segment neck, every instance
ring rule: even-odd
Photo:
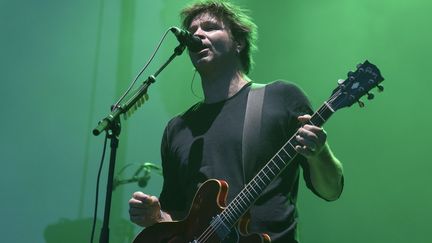
[[[237,69],[232,70],[226,70],[219,72],[216,71],[212,72],[200,73],[202,84],[202,86],[205,98],[204,103],[214,103],[225,100],[235,95],[244,85],[251,80],[241,71]]]

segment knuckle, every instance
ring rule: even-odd
[[[132,194],[132,198],[136,198],[136,199],[140,197],[142,197],[143,193],[141,191],[137,191]]]

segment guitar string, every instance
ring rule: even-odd
[[[252,182],[255,182],[255,179],[258,178],[263,182],[264,182],[259,176],[259,172],[248,184],[239,194],[239,195],[235,197],[233,201],[226,207],[221,214],[220,221],[211,223],[210,227],[211,226],[215,226],[216,228],[212,228],[208,227],[207,229],[211,231],[206,233],[207,230],[203,232],[202,236],[206,238],[203,240],[207,240],[211,236],[218,227],[224,223],[224,221],[223,223],[224,218],[229,220],[228,217],[229,215],[225,217],[225,213],[229,214],[229,212],[231,209],[234,210],[232,207],[230,208],[231,205],[237,206],[234,204],[238,203],[241,207],[240,201],[242,192],[245,196],[247,196],[247,194],[243,193],[246,189],[247,192],[248,190],[249,185],[253,190]],[[313,115],[314,118],[316,114],[317,115],[324,121],[322,122],[326,122],[326,120],[320,115],[320,111],[322,113],[326,111],[326,109],[330,110],[333,114],[336,111],[330,107],[330,106],[340,94],[341,90],[340,89],[334,93],[328,100],[328,103],[326,103],[319,109]],[[283,150],[286,152],[284,148],[288,144],[289,144],[294,148],[290,141],[294,138],[292,136],[288,141],[278,152],[263,168],[260,172],[263,171],[265,175],[264,171],[265,167],[268,167],[271,172],[270,166],[269,168],[268,166],[270,162],[274,162],[273,160],[276,156],[281,157],[277,155]],[[288,165],[290,165],[297,153],[288,161],[289,162],[285,165],[284,165],[282,170],[281,171],[285,169]],[[340,106],[341,100],[340,102],[336,104]],[[286,163],[281,158],[280,158],[282,162]],[[259,187],[259,183],[256,183],[258,187]],[[210,234],[206,237],[205,236],[206,234]],[[294,137],[297,133],[293,135]],[[278,166],[275,163],[276,167]],[[270,182],[272,181],[271,179]],[[236,218],[235,216],[234,219]]]
[[[245,190],[242,190],[238,196],[233,200],[221,214],[220,220],[219,221],[215,221],[210,224],[211,227],[208,227],[198,239],[197,238],[198,242],[206,242],[215,232],[218,228],[224,224],[223,220],[229,220],[228,217],[229,215],[226,216],[223,214],[228,213],[228,215],[230,210],[236,210],[231,207],[230,209],[230,206],[237,206],[234,204],[238,203],[241,206],[240,202],[238,198],[240,198],[242,193]],[[314,115],[320,113],[322,113],[326,111],[326,109],[331,110],[327,105],[323,105]],[[291,140],[294,137],[291,137],[291,138],[266,165],[263,169],[272,161],[274,162],[273,160]],[[340,91],[336,91],[331,97],[328,101],[332,103],[337,95],[339,95]],[[253,190],[252,182],[254,182],[256,178],[253,178],[244,189],[249,190],[246,188],[251,187]],[[285,165],[281,171],[285,169],[288,165],[290,165],[293,160],[294,159],[290,159],[286,165]],[[258,187],[259,187],[259,183],[256,183]],[[287,163],[285,162],[281,158],[282,162]],[[259,177],[259,174],[255,177]],[[295,157],[294,155],[293,158]]]
[[[226,220],[230,223],[228,217],[231,216],[236,219],[234,211],[231,215],[229,211],[236,210],[232,208],[237,205],[234,204],[238,203],[241,206],[239,199],[243,191],[249,187],[253,188],[252,184],[259,175],[261,173],[258,173],[245,187],[224,210],[223,210],[219,219],[212,222],[206,229],[197,239],[198,242],[205,242],[215,233],[217,229],[223,225],[225,225],[223,221]],[[328,99],[328,103],[317,110],[313,116],[321,111],[322,114],[327,109],[333,112],[331,108],[327,105],[332,103],[333,103],[336,98],[342,91],[338,90]],[[276,154],[263,168],[264,169],[276,156],[278,154],[283,150],[284,150],[285,146],[289,144],[293,146],[290,142],[297,133],[288,140]],[[297,152],[287,163],[281,159],[285,164],[279,173],[292,163],[293,159],[297,154]],[[259,187],[258,183],[255,184]],[[225,214],[229,214],[226,217]],[[264,189],[259,188],[262,190]],[[235,222],[231,223],[234,224]]]
[[[279,157],[279,159],[281,159],[284,163],[283,159],[280,158],[279,154],[280,154],[282,150],[289,155],[284,149],[288,143],[288,141],[276,154],[263,168],[264,169],[267,167],[269,170],[273,172],[271,169],[272,168],[268,166],[270,162],[271,162],[275,163],[276,167],[278,167],[275,161],[275,158]],[[249,188],[254,189],[254,186],[252,185],[255,180],[255,178],[254,178],[246,185],[244,189],[250,193]],[[330,110],[327,106],[323,106],[315,113],[319,115],[322,120],[323,118],[318,114],[320,113],[324,113],[327,109]],[[234,205],[237,201],[240,205],[241,204],[240,199],[240,197],[236,197],[233,201]],[[259,183],[255,183],[258,187],[259,187]],[[284,167],[289,165],[290,164],[285,164]],[[247,197],[248,194],[244,193],[246,197]],[[240,191],[239,196],[241,196],[242,192],[241,193]],[[291,141],[293,137],[289,140],[290,141]],[[256,176],[259,176],[259,172],[258,175]],[[329,99],[332,100],[332,99],[333,98]],[[245,201],[243,200],[242,200],[243,202]],[[295,133],[294,136],[296,135]]]
[[[212,227],[208,227],[206,231],[204,231],[202,235],[198,238],[199,242],[203,242],[207,241],[220,226],[224,223],[223,221],[224,217],[224,213],[229,211],[230,209],[230,205],[234,205],[235,206],[237,200],[240,205],[240,201],[236,199],[242,196],[241,195],[244,190],[242,190],[242,192],[237,196],[233,202],[229,204],[222,214],[222,217],[220,217],[220,221],[216,221],[212,222],[210,226],[214,226]],[[313,115],[325,112],[327,108],[328,109],[331,110],[331,108],[326,105],[324,105]],[[329,103],[332,103],[334,101],[335,97],[341,91],[337,91],[329,100]],[[248,190],[249,185],[253,190],[252,182],[254,182],[255,178],[245,187],[245,190]],[[292,162],[291,158],[286,165],[285,165],[281,171],[287,167]],[[280,151],[276,154],[279,154],[289,142],[292,138],[279,150]],[[275,155],[266,165],[263,169],[272,161],[274,162],[273,159],[277,156]],[[228,219],[229,214],[224,218]],[[282,159],[280,160],[285,163]],[[203,238],[202,241],[200,238]],[[259,184],[257,184],[258,186],[259,188]],[[320,118],[322,119],[321,115]],[[325,122],[324,118],[323,121]],[[247,196],[246,193],[245,196]],[[294,155],[293,158],[295,157]]]

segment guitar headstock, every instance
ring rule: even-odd
[[[357,102],[358,102],[362,108],[364,106],[363,102],[358,99],[367,94],[367,98],[370,100],[374,98],[373,94],[369,92],[373,88],[377,87],[379,91],[383,91],[385,89],[380,84],[384,79],[381,75],[379,69],[373,64],[366,60],[363,64],[357,65],[357,70],[353,72],[348,72],[347,79],[343,80],[339,82],[339,86],[333,91],[331,96],[327,102],[327,104],[331,106],[334,111],[344,107],[348,107]]]

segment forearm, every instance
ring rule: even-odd
[[[342,191],[343,187],[342,182],[343,170],[342,165],[338,159],[334,156],[327,143],[326,143],[321,151],[315,156],[308,159],[309,168],[310,172],[310,176],[312,184],[317,193],[327,200],[332,201],[338,199]]]

